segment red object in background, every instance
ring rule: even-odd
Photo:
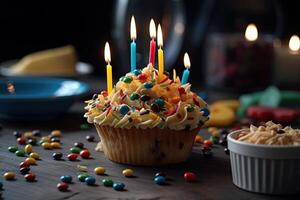
[[[300,118],[300,109],[282,108],[273,108],[267,107],[253,106],[248,108],[247,113],[248,117],[258,121],[266,121],[271,120],[276,122],[285,124],[290,123],[294,121],[299,118]]]
[[[155,63],[155,55],[156,47],[156,43],[153,38],[150,42],[149,57],[149,63],[153,63],[152,64],[153,67]]]

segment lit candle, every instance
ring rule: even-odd
[[[298,36],[296,35],[294,35],[290,38],[289,43],[289,48],[291,53],[293,54],[297,54],[300,48],[300,40]]]
[[[185,53],[184,56],[184,65],[186,69],[184,71],[182,77],[181,83],[182,85],[187,83],[188,82],[189,74],[190,74],[189,69],[191,65],[189,57],[187,53]]]
[[[246,29],[245,32],[245,37],[248,41],[253,42],[257,40],[258,36],[258,32],[257,28],[255,24],[249,24]]]
[[[158,25],[157,36],[157,41],[159,49],[158,50],[158,80],[162,80],[163,79],[164,67],[164,54],[162,49],[163,43],[163,39],[162,32],[160,24]]]
[[[130,31],[131,39],[132,41],[130,46],[131,60],[131,72],[133,72],[136,68],[136,45],[135,41],[137,37],[136,30],[136,28],[135,19],[133,15],[131,19]]]
[[[111,59],[110,49],[108,41],[107,43],[106,41],[104,53],[105,60],[107,64],[106,68],[107,74],[107,89],[108,95],[111,93],[112,89],[112,66],[110,65]]]
[[[149,63],[151,63],[153,67],[155,63],[155,57],[156,45],[155,41],[156,35],[156,29],[155,24],[153,19],[151,19],[150,24],[150,26],[149,30],[151,39],[150,43],[149,58]]]

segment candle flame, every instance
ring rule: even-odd
[[[111,61],[110,47],[108,42],[106,42],[104,52],[105,61],[108,63],[112,62]]]
[[[189,69],[191,66],[189,55],[186,53],[184,55],[184,64],[185,68]]]
[[[133,15],[131,18],[130,31],[132,41],[133,40],[135,40],[137,38],[136,27],[135,19]]]
[[[300,48],[300,40],[298,36],[296,35],[294,35],[290,38],[289,43],[289,49],[292,51],[298,51]]]
[[[246,39],[249,41],[256,41],[258,37],[258,32],[257,28],[255,24],[249,24],[246,29],[245,34]]]
[[[159,47],[162,47],[163,45],[163,39],[162,30],[160,24],[158,25],[157,36],[157,42]]]
[[[150,24],[149,30],[150,34],[150,36],[152,39],[156,38],[156,27],[153,19],[151,19]]]

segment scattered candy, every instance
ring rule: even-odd
[[[122,172],[122,174],[126,177],[132,177],[134,173],[135,172],[131,169],[124,169]]]
[[[117,191],[121,191],[125,188],[125,184],[117,182],[115,183],[113,183],[113,189]]]
[[[36,160],[34,158],[28,157],[30,158],[26,158],[25,161],[26,162],[31,165],[36,165]]]
[[[80,142],[75,142],[74,144],[74,148],[75,147],[82,149],[84,148],[84,144]]]
[[[112,187],[114,183],[113,182],[111,179],[103,179],[102,182],[104,186],[108,187]]]
[[[69,153],[71,154],[67,154],[69,155],[67,156],[70,161],[76,161],[77,159],[77,154],[73,153]]]
[[[28,140],[28,144],[35,145],[37,144],[37,140],[35,138],[31,138],[29,139]]]
[[[14,131],[13,134],[16,138],[18,138],[22,137],[22,134],[20,132],[16,131]]]
[[[21,150],[17,150],[15,153],[16,155],[20,157],[24,157],[26,153],[25,152],[24,150],[20,149]]]
[[[45,136],[41,138],[40,143],[42,143],[46,142],[50,143],[51,141],[50,137],[46,136]]]
[[[100,175],[106,174],[105,173],[105,168],[103,167],[96,167],[94,170],[95,174]]]
[[[77,169],[81,172],[87,172],[88,170],[87,166],[79,165],[77,165]]]
[[[21,145],[25,145],[27,141],[26,142],[26,138],[22,137],[18,137],[20,138],[17,138],[17,143]]]
[[[80,153],[80,155],[81,157],[86,159],[90,157],[90,153],[86,148],[84,151],[83,149]]]
[[[87,135],[86,138],[87,141],[92,142],[94,141],[95,137],[91,135]]]
[[[51,148],[56,149],[60,149],[61,148],[61,144],[58,142],[51,142],[51,144],[50,142]]]
[[[31,173],[29,173],[24,176],[26,180],[26,181],[30,182],[34,182],[36,178],[35,174]]]
[[[166,174],[162,172],[157,172],[155,175],[155,177],[161,176],[166,177]]]
[[[72,181],[72,176],[66,175],[62,176],[61,175],[60,179],[62,182],[67,183],[71,183]]]
[[[85,178],[85,183],[88,185],[94,185],[96,181],[96,179],[94,177],[90,176],[89,176]]]
[[[196,135],[195,139],[195,143],[202,143],[204,140],[202,136],[198,135]]]
[[[30,131],[28,131],[23,134],[25,138],[32,138],[33,136],[32,132]]]
[[[58,190],[63,191],[67,191],[69,186],[68,184],[63,182],[64,183],[58,183],[57,186]]]
[[[61,131],[59,130],[54,130],[51,132],[51,136],[54,137],[61,137]]]
[[[52,147],[50,143],[48,142],[43,142],[42,145],[43,148],[48,150],[51,149],[52,149]]]
[[[22,175],[28,174],[30,170],[30,168],[28,167],[21,167],[23,168],[19,168],[21,169],[19,170]]]
[[[15,153],[18,149],[18,147],[16,146],[9,146],[8,149],[9,152]]]
[[[77,177],[80,182],[84,182],[85,180],[89,175],[85,173],[81,173],[83,174],[79,174]]]
[[[24,161],[25,162],[21,162],[19,165],[20,168],[26,168],[30,167],[30,164],[28,162]]]
[[[32,158],[34,158],[36,160],[40,159],[40,157],[38,153],[34,152],[30,153],[29,157]]]
[[[166,180],[167,179],[163,176],[157,176],[154,178],[154,182],[159,185],[161,185],[165,184]]]
[[[70,148],[70,150],[71,153],[79,154],[81,150],[81,149],[77,147],[74,147]]]
[[[41,134],[40,130],[33,130],[32,133],[32,135],[36,137],[41,135]]]
[[[213,145],[213,142],[210,140],[205,140],[204,139],[203,144],[210,147]]]
[[[61,160],[63,155],[61,152],[56,152],[52,154],[53,159],[56,160]],[[68,157],[69,159],[69,156]]]
[[[5,172],[7,173],[3,173],[5,174],[3,175],[6,180],[14,180],[15,178],[15,173],[13,172]]]
[[[27,144],[24,149],[27,154],[28,154],[32,153],[33,149],[32,145],[31,144]]]
[[[197,178],[196,174],[195,174],[191,172],[185,172],[184,175],[184,179],[189,182],[193,182],[197,181],[198,178]]]

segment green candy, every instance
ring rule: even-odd
[[[218,144],[219,138],[220,137],[212,136],[211,135],[210,139],[214,144]]]
[[[187,108],[187,112],[193,112],[194,111],[194,107],[192,106],[188,106]]]
[[[25,152],[24,150],[20,149],[21,150],[17,150],[15,153],[16,155],[20,157],[24,157],[26,153]]]
[[[124,77],[123,82],[127,83],[131,83],[133,79],[131,78],[133,77]]]
[[[113,185],[113,181],[110,179],[103,179],[102,182],[104,186],[108,187],[112,187]]]
[[[81,173],[83,174],[79,174],[77,177],[80,182],[84,182],[85,181],[85,177],[86,179],[89,175],[85,173]]]
[[[71,153],[79,154],[81,150],[81,149],[77,147],[74,147],[70,148],[70,150]]]
[[[139,94],[135,93],[132,93],[130,96],[130,100],[135,100],[139,99]]]
[[[9,152],[15,153],[18,149],[18,147],[16,146],[9,146],[8,149]]]

